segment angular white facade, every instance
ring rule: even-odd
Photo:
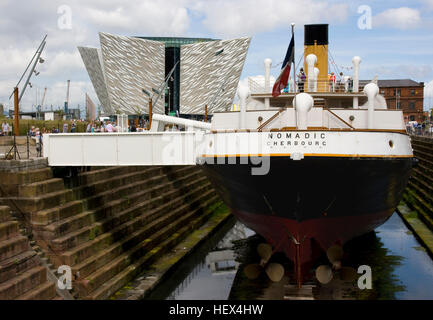
[[[163,92],[155,104],[156,97],[155,90],[161,90],[165,80],[165,42],[156,41],[132,37],[118,36],[99,32],[101,49],[81,47],[78,48],[105,114],[143,114],[148,113],[149,96],[143,93],[143,89],[154,97],[153,112],[163,114],[165,110],[165,97]],[[230,110],[236,91],[250,43],[250,38],[238,38],[240,39],[199,42],[194,44],[181,46],[180,71],[180,114],[204,114],[205,105],[207,105],[209,114],[219,111]]]
[[[102,106],[103,114],[111,114],[115,112],[111,107],[107,89],[105,81],[102,63],[102,59],[100,59],[100,50],[96,48],[84,47],[77,47],[80,53],[83,61],[92,83],[98,98]]]
[[[238,39],[203,42],[181,46],[180,77],[180,114],[204,114],[205,105],[207,105],[209,114],[219,111],[225,111],[230,110],[237,88],[249,46],[251,38],[240,38]]]
[[[157,90],[165,79],[165,45],[161,42],[129,37],[111,35],[106,33],[100,33],[100,40],[103,59],[103,64],[106,84],[110,100],[110,104],[115,113],[138,114],[148,113],[148,105],[149,97],[142,92],[142,88],[151,93],[153,88]],[[164,113],[164,99],[162,96],[153,108],[153,112],[160,113]]]

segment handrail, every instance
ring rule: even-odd
[[[261,132],[264,127],[271,122],[280,114],[286,109],[282,108],[279,111],[267,120],[256,129],[260,132]]]
[[[348,123],[343,119],[329,109],[325,107],[322,108],[327,111],[333,115],[342,122],[348,126],[353,130],[355,130],[355,128],[351,125]]]

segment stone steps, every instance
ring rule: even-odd
[[[47,167],[46,168],[31,170],[27,170],[15,172],[2,172],[1,175],[2,178],[7,179],[8,184],[17,185],[29,184],[33,183],[40,182],[53,178],[53,174],[51,168]]]
[[[195,219],[184,225],[174,233],[170,234],[164,241],[136,261],[128,264],[123,270],[107,281],[103,283],[89,295],[85,298],[94,300],[99,299],[107,299],[135,277],[148,268],[159,258],[182,240],[186,236],[205,222],[211,214],[211,210],[200,215]],[[202,210],[219,199],[216,195],[214,197],[202,204],[201,208],[198,210]],[[120,260],[122,258],[127,259],[127,257],[119,257]]]
[[[414,154],[416,158],[419,158],[421,162],[422,161],[428,164],[431,164],[433,160],[433,154],[432,154],[425,152],[421,151],[415,147],[415,148],[413,151]]]
[[[165,219],[164,225],[156,227],[154,231],[150,234],[148,238],[136,246],[117,257],[86,278],[86,288],[88,292],[92,292],[134,262],[153,250],[156,246],[177,232],[181,228],[188,224],[202,212],[202,205],[199,204],[197,208],[192,210],[188,208],[188,205],[184,205],[183,207],[175,210],[179,212],[175,219]]]
[[[418,167],[416,168],[415,169],[423,174],[424,177],[428,177],[428,179],[433,180],[433,169],[427,167],[422,164],[418,164]]]
[[[76,187],[73,189],[75,197],[80,199],[85,198],[90,194],[97,194],[106,191],[108,185],[111,188],[115,188],[142,180],[146,179],[152,176],[157,176],[161,175],[162,171],[161,167],[145,167],[139,171],[130,172],[120,175],[113,176],[106,179],[95,182],[88,184]]]
[[[41,266],[36,266],[9,280],[0,284],[0,300],[11,300],[25,293],[35,287],[41,284],[47,280],[45,267]]]
[[[424,189],[415,183],[414,184],[413,180],[409,180],[408,186],[412,189],[412,191],[416,193],[420,199],[423,199],[422,204],[425,208],[424,209],[428,212],[433,212],[431,209],[431,205],[433,202],[433,196],[425,191]]]
[[[139,188],[147,187],[147,188],[165,181],[169,181],[166,174],[162,174],[162,175],[150,178],[143,181],[139,181],[134,183],[130,183],[128,182],[124,185],[115,189],[107,190],[103,192],[89,197],[84,200],[86,209],[91,209],[96,208],[103,205],[109,201],[123,197],[126,197],[135,191]],[[192,169],[188,168],[177,168],[173,173],[173,177],[178,177],[186,174]]]
[[[48,225],[49,224],[66,218],[76,214],[80,213],[89,208],[94,208],[104,204],[106,202],[113,199],[113,196],[122,196],[122,190],[126,194],[130,191],[128,185],[127,185],[117,190],[106,190],[101,194],[92,195],[87,197],[87,198],[76,200],[66,203],[59,202],[57,207],[49,208],[45,208],[32,213],[31,216],[32,224],[38,226]],[[114,168],[110,168],[108,169],[104,169],[104,174],[113,174]],[[92,171],[84,174],[89,174],[95,171],[94,175],[98,176],[100,170]],[[71,192],[70,190],[66,190],[63,192]]]
[[[433,207],[428,205],[419,195],[416,188],[408,187],[403,195],[404,201],[413,209],[417,211],[418,216],[429,228],[433,230]]]
[[[9,258],[0,262],[0,283],[4,282],[9,279],[13,278],[17,274],[24,272],[24,271],[33,267],[39,265],[39,261],[36,256],[36,252],[32,250],[29,250]]]
[[[38,230],[38,226],[44,226],[49,224],[69,217],[79,213],[83,211],[83,200],[75,200],[70,202],[69,202],[50,209],[41,210],[31,214],[31,221],[33,226],[35,230]]]
[[[426,200],[433,204],[433,196],[429,196],[433,194],[433,185],[432,178],[428,178],[424,176],[421,172],[416,169],[413,169],[412,175],[410,179],[411,182],[419,186],[427,195]]]
[[[73,200],[73,194],[72,190],[67,189],[49,193],[35,197],[11,197],[10,199],[14,201],[22,212],[30,212],[30,213],[46,209],[50,209],[67,203]]]
[[[56,297],[55,285],[47,280],[47,269],[41,265],[41,261],[36,251],[31,248],[27,237],[21,235],[18,229],[18,223],[12,220],[12,216],[9,213],[9,208],[1,207],[0,212],[8,213],[8,217],[4,214],[1,218],[6,221],[0,224],[0,300],[25,299],[31,297],[35,299],[51,299]],[[50,291],[39,290],[40,287],[49,287]]]
[[[19,230],[19,226],[18,222],[14,221],[9,221],[1,223],[0,224],[0,241],[9,239],[14,236],[17,235]]]
[[[192,166],[146,167],[134,167],[108,167],[64,177],[70,172],[66,170],[54,170],[55,178],[51,169],[32,170],[31,174],[16,178],[17,185],[10,186],[16,189],[10,199],[16,201],[21,210],[31,217],[34,244],[43,250],[36,252],[31,250],[26,237],[21,238],[16,222],[0,221],[0,279],[7,279],[12,273],[22,275],[21,283],[29,288],[28,293],[8,287],[18,299],[50,299],[56,297],[55,285],[47,282],[46,276],[40,283],[30,281],[31,277],[23,274],[31,274],[42,262],[44,267],[51,266],[68,265],[72,267],[74,276],[78,278],[77,283],[82,291],[78,296],[95,298],[108,297],[111,292],[136,273],[130,266],[134,265],[141,269],[169,250],[175,242],[208,217],[207,206],[217,201],[218,197],[208,181],[199,168]],[[81,279],[91,281],[85,286],[81,286]],[[20,261],[19,266],[12,265],[15,260]],[[0,219],[3,219],[2,208],[0,206]],[[110,286],[103,286],[107,282],[111,282]]]
[[[131,195],[126,199],[122,199],[109,202],[102,207],[94,210],[89,210],[49,225],[45,229],[45,239],[52,239],[61,237],[68,233],[76,231],[87,226],[89,226],[100,220],[117,217],[118,211],[113,209],[118,206],[119,209],[126,210],[129,208],[134,208],[138,202],[141,202],[139,206],[142,209],[150,209],[162,202],[163,200],[151,195],[163,192],[172,191],[171,183],[165,183],[167,184],[158,185],[147,190],[141,191]],[[120,206],[123,201],[126,206]],[[174,190],[178,193],[182,191],[179,190]],[[143,199],[150,199],[145,201],[143,203]],[[170,194],[175,195],[175,193],[170,192]],[[187,175],[184,179],[188,179]]]
[[[0,261],[8,259],[23,252],[24,251],[29,250],[29,246],[27,238],[23,236],[19,235],[17,235],[17,236],[11,239],[1,241],[0,244]]]
[[[16,300],[53,300],[62,299],[56,295],[56,288],[55,283],[54,283],[47,281],[29,291],[23,295],[16,298]]]
[[[66,219],[58,221],[44,228],[44,237],[47,239],[52,239],[58,236],[62,237],[62,235],[66,234],[68,230],[72,232],[78,230],[80,225],[89,227],[91,224],[106,218],[112,217],[122,211],[132,207],[140,202],[144,204],[155,205],[158,198],[156,198],[158,194],[165,191],[167,192],[174,189],[170,183],[162,185],[157,185],[147,190],[142,188],[138,188],[143,191],[140,191],[123,198],[110,201],[106,203],[102,206],[94,210],[90,210],[77,214]],[[189,175],[182,178],[182,179],[186,179],[194,177],[194,173]],[[61,241],[56,241],[60,244]],[[37,231],[39,235],[41,232]]]
[[[183,198],[178,201],[175,199],[172,203],[168,202],[168,206],[158,207],[151,211],[146,212],[143,214],[128,222],[118,226],[107,233],[104,233],[92,240],[84,243],[62,254],[62,263],[72,266],[79,263],[98,251],[104,249],[113,243],[123,238],[149,223],[151,219],[157,217],[173,207],[182,203]],[[168,219],[171,215],[167,215],[162,219]]]
[[[0,223],[6,222],[6,221],[10,220],[10,210],[8,206],[0,206]]]
[[[413,149],[418,150],[419,150],[428,154],[433,154],[433,144],[426,143],[415,141],[417,142],[412,142],[412,145]]]
[[[46,180],[32,183],[28,184],[20,185],[18,193],[20,197],[36,197],[62,190],[64,189],[64,184],[63,179],[57,178],[54,178]]]
[[[113,167],[103,168],[95,170],[84,172],[79,173],[77,176],[70,178],[65,179],[67,185],[70,185],[72,188],[86,185],[98,182],[99,181],[107,179],[114,176],[117,176],[137,171],[143,169],[143,167],[138,167],[127,166],[123,167]]]
[[[84,277],[93,272],[98,268],[102,266],[116,256],[147,238],[151,232],[155,232],[159,228],[163,227],[168,223],[170,219],[175,219],[184,213],[186,209],[185,205],[182,206],[182,200],[178,205],[178,201],[175,202],[176,206],[172,212],[165,216],[155,219],[155,215],[163,213],[170,209],[173,206],[169,203],[148,213],[148,220],[150,220],[146,227],[138,230],[110,246],[99,253],[91,256],[72,268],[74,273],[79,272],[80,277]],[[207,196],[210,194],[203,193],[201,189],[196,192],[191,192],[190,197],[196,197],[196,200]],[[199,195],[196,193],[202,193]],[[192,204],[191,202],[190,207],[190,209]]]

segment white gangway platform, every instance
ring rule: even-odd
[[[196,159],[197,135],[201,134],[194,131],[174,132],[156,132],[149,131],[137,133],[83,133],[47,134],[43,136],[43,156],[47,158],[50,166],[108,166],[169,165],[196,165]]]

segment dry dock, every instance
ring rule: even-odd
[[[433,250],[433,200],[432,195],[433,141],[427,138],[412,137],[414,152],[419,161],[411,176],[403,201],[391,219],[372,233],[353,240],[344,247],[347,256],[344,263],[353,267],[368,265],[373,269],[373,290],[367,291],[358,290],[355,283],[332,282],[328,285],[317,284],[312,270],[311,280],[300,290],[295,287],[290,263],[282,256],[277,254],[274,259],[285,266],[287,274],[279,284],[271,283],[265,275],[256,281],[247,280],[242,271],[244,266],[257,260],[256,246],[263,240],[234,219],[198,166],[145,167],[49,168],[46,159],[0,161],[0,299],[275,299],[298,300],[327,299],[433,299],[433,265],[431,257]],[[72,290],[62,290],[56,286],[57,268],[62,265],[70,266],[72,274]]]

